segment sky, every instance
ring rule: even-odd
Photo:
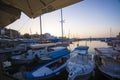
[[[119,34],[120,30],[120,0],[84,0],[84,1],[68,6],[64,8],[62,8],[63,14],[64,23],[63,24],[63,28],[64,36],[72,38],[81,38],[98,37],[114,37]],[[60,24],[61,16],[61,11],[60,9],[49,13],[44,14],[41,16],[42,22],[42,33],[49,33],[54,36],[60,37],[61,35],[61,22]],[[23,13],[21,14],[21,18],[17,20],[13,23],[7,26],[7,28],[13,29],[18,31],[22,34],[28,33],[31,34],[40,34],[40,21],[39,17],[35,18],[36,19],[31,19],[28,17]]]

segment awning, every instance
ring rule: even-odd
[[[0,28],[2,28],[15,21],[16,19],[20,18],[21,12],[22,11],[16,8],[6,4],[1,1],[0,2]]]
[[[23,12],[28,16],[31,18],[34,18],[42,14],[54,11],[55,10],[65,7],[69,5],[71,5],[78,2],[83,1],[81,0],[0,0],[0,17],[1,15],[0,22],[0,28],[2,28],[6,26],[14,21],[20,17],[20,13]]]

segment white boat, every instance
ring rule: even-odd
[[[105,48],[101,47],[103,48],[95,48],[96,53],[95,58],[96,65],[99,71],[106,77],[110,80],[120,80],[120,53],[117,51],[110,48]]]
[[[95,66],[94,65],[93,56],[89,54],[86,54],[87,51],[88,49],[88,46],[87,48],[83,48],[83,50],[81,48],[82,51],[78,50],[77,51],[75,50],[79,47],[75,48],[73,51],[73,54],[76,54],[70,58],[67,62],[66,70],[67,70],[69,74],[68,75],[68,80],[87,80],[91,77],[93,70],[94,72],[94,68]],[[87,50],[85,52],[84,49],[85,50]],[[86,53],[82,53],[84,52]]]
[[[21,54],[24,52],[25,52],[26,48],[26,46],[22,44],[20,44],[18,45],[13,47],[9,47],[2,49],[0,49],[0,54],[4,54],[3,53],[7,55],[8,56],[9,54],[9,56]]]
[[[66,54],[66,55],[59,57],[43,65],[41,65],[37,68],[33,70],[32,71],[27,73],[26,75],[25,73],[25,78],[28,79],[48,79],[49,78],[50,79],[62,72],[64,70],[66,66],[66,61],[68,60],[69,56],[69,54]]]
[[[56,46],[58,44],[54,43],[49,43],[45,44],[32,44],[28,46],[33,49],[37,49],[45,47]]]
[[[63,71],[63,69],[64,71],[66,66],[66,62],[70,57],[70,51],[65,47],[60,47],[56,46],[58,47],[50,47],[52,48],[49,48],[53,50],[50,52],[48,52],[47,55],[43,55],[45,54],[46,54],[46,53],[42,54],[41,54],[40,58],[38,55],[39,59],[38,58],[36,59],[37,58],[33,59],[38,61],[36,62],[34,61],[28,64],[21,65],[17,66],[18,65],[14,66],[13,67],[13,71],[15,66],[16,70],[16,71],[17,72],[13,73],[13,76],[18,78],[20,79],[24,79],[22,78],[27,79],[43,79],[50,78],[57,75]],[[26,59],[25,57],[23,61],[25,62],[25,58]],[[29,56],[28,57],[29,59]],[[19,68],[16,68],[17,67]]]
[[[72,52],[79,54],[87,54],[88,52],[89,47],[87,46],[81,46],[77,45],[77,46]]]
[[[58,46],[60,47],[53,46],[56,44],[49,44],[51,45],[47,44],[33,44],[35,45],[31,45],[31,48],[33,49],[28,50],[26,53],[18,55],[15,55],[11,57],[12,63],[17,64],[27,64],[32,62],[35,58],[39,58],[39,60],[51,60],[54,58],[50,56],[54,53],[58,54],[56,53],[63,51],[67,51],[66,47],[64,47]],[[55,55],[54,59],[56,57]]]

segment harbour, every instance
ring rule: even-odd
[[[82,41],[72,42],[74,43],[70,44],[69,49],[73,50],[76,46],[78,44],[83,46],[86,45],[87,42],[87,46],[89,46],[88,54],[89,52],[89,54],[93,54],[94,56],[95,52],[94,48],[98,48],[102,47],[107,48],[112,46],[109,46],[106,42],[98,41],[88,41],[84,40],[86,41]],[[93,73],[91,78],[87,79],[90,80],[111,80],[105,76],[96,68],[94,69],[94,73]],[[57,80],[55,79],[60,80],[68,80],[68,73],[66,70],[64,71],[60,74],[54,78],[52,79],[46,79],[49,80]],[[82,79],[77,79],[80,80]],[[116,79],[115,78],[115,80],[116,80]]]
[[[72,53],[72,52],[79,43],[79,46],[89,46],[88,53],[90,56],[91,54],[94,61],[94,56],[96,52],[95,53],[95,48],[112,48],[112,46],[110,46],[106,43],[108,42],[106,42],[95,40],[89,41],[91,40],[82,40],[84,41],[79,41],[71,42],[73,43],[69,45],[68,48],[70,51],[70,57],[73,57],[75,53]],[[60,80],[68,80],[68,74],[70,74],[66,71],[66,67],[64,67],[64,69],[59,72],[61,73],[57,73],[57,75],[43,80],[57,80],[55,79]],[[101,73],[97,67],[95,67],[93,73],[92,73],[90,78],[87,80],[101,80],[106,79],[104,80],[109,80],[105,75],[104,77],[103,73]],[[21,64],[20,66],[21,62],[19,65],[19,62],[14,63],[16,64],[14,68],[13,66],[13,69],[17,69],[15,71],[18,69],[16,68],[20,68]],[[30,65],[28,66],[31,67],[33,66],[31,65],[36,65],[37,67],[38,63],[35,62]],[[20,74],[17,74],[15,78],[21,79],[23,78],[20,78]],[[41,80],[43,79],[39,79],[36,78],[34,79],[31,80]],[[41,45],[40,46],[40,47],[45,46],[46,46],[46,43],[45,45],[43,44]],[[11,70],[10,73],[14,73],[14,70]],[[50,47],[51,46],[55,45],[56,44],[51,44],[50,42]],[[39,48],[38,44],[37,43],[37,47],[34,48]],[[27,64],[29,63],[25,63],[24,61],[24,65]],[[47,43],[47,45],[48,47],[49,43]],[[58,55],[56,56],[60,56],[59,55],[57,52]],[[23,70],[25,70],[24,67]],[[33,45],[32,48],[34,47]],[[62,54],[64,54],[63,52]],[[19,78],[17,77],[19,76]],[[18,64],[18,67],[17,66]],[[21,69],[22,71],[22,68]]]
[[[120,80],[120,29],[119,25],[120,18],[118,17],[120,14],[120,0],[109,0],[111,1],[103,0],[98,1],[96,0],[34,0],[36,1],[30,0],[22,0],[18,1],[12,0],[0,0],[0,16],[1,14],[0,23],[0,80]]]

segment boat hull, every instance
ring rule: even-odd
[[[108,79],[111,80],[120,80],[120,78],[113,77],[105,73],[100,70],[99,70],[102,74],[104,76]]]
[[[90,79],[91,75],[92,77],[92,72],[89,73],[84,75],[80,75],[76,76],[74,80],[86,80]]]
[[[28,64],[32,62],[34,60],[30,59],[32,60],[21,60],[13,59],[12,62],[14,64]]]
[[[39,67],[31,72],[30,72],[27,74],[25,76],[26,79],[46,79],[57,75],[61,73],[61,70],[62,72],[65,68],[66,64],[66,60],[70,57],[68,57],[69,55],[70,54],[64,56],[63,55],[64,59],[67,59],[65,60],[63,60],[63,62],[59,64],[56,65],[58,66],[55,66],[56,64],[57,63],[62,60],[62,57],[61,57],[50,62],[44,65]],[[53,66],[54,66],[56,67],[52,67]]]
[[[100,73],[108,79],[111,80],[120,80],[120,65],[115,62],[110,58],[109,62],[107,62],[109,58],[110,57],[106,57],[105,55],[101,57],[100,55],[96,55],[95,57],[96,67]]]

